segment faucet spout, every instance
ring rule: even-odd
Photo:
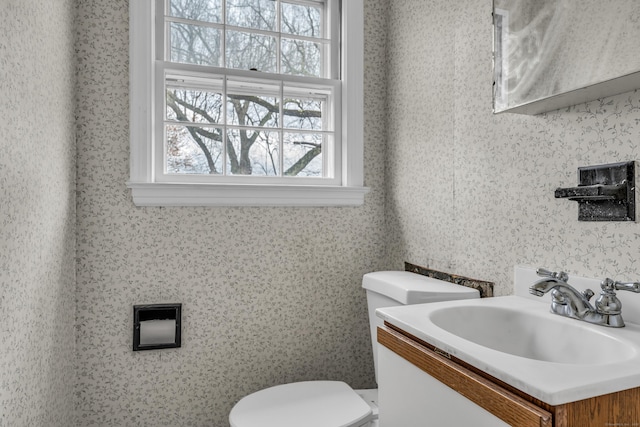
[[[529,292],[534,295],[540,297],[557,287],[562,283],[558,279],[552,278],[544,279],[540,280],[535,283],[529,288]]]
[[[587,293],[582,293],[577,290],[566,282],[557,278],[549,278],[540,280],[530,287],[530,293],[539,297],[551,291],[552,299],[552,310],[560,315],[560,311],[565,312],[562,314],[570,317],[583,318],[589,313],[595,311],[594,307],[590,304],[589,299],[593,296],[593,292]]]

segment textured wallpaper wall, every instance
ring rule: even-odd
[[[364,292],[360,288],[362,274],[384,267],[384,161],[385,27],[386,0],[367,0],[366,84],[365,182],[372,189],[361,208],[136,208],[125,185],[129,174],[128,105],[128,1],[79,0],[77,32],[78,72],[78,294],[77,340],[78,350],[78,426],[226,426],[228,412],[237,399],[258,389],[284,382],[315,379],[343,379],[355,387],[373,387],[373,371]],[[132,304],[183,302],[183,347],[175,350],[131,352]]]
[[[481,279],[496,281],[498,295],[512,292],[513,265],[521,264],[554,268],[589,277],[611,277],[637,280],[640,276],[640,226],[636,223],[577,222],[577,203],[553,198],[555,187],[577,186],[577,167],[640,159],[640,90],[537,116],[507,114],[495,116],[491,114],[491,1],[400,0],[390,2],[388,103],[389,107],[389,134],[387,150],[387,201],[388,235],[393,241],[389,248],[390,264],[400,269],[403,260]]]
[[[75,183],[73,1],[42,2],[33,0],[6,0],[0,10],[0,169],[0,427],[41,426],[73,426],[75,312]]]
[[[636,223],[578,223],[576,203],[552,198],[555,187],[575,185],[578,166],[636,159],[640,156],[640,92],[632,92],[538,116],[491,115],[491,1],[397,0],[366,0],[365,142],[366,184],[372,188],[362,208],[135,208],[125,185],[128,175],[128,2],[91,0],[41,2],[9,0],[0,10],[0,90],[4,95],[0,133],[3,154],[0,158],[0,343],[0,426],[46,425],[59,426],[225,426],[228,410],[243,395],[276,383],[317,378],[344,379],[356,388],[374,386],[364,295],[359,286],[362,273],[391,266],[400,269],[404,261],[497,282],[497,293],[510,294],[513,264],[527,264],[566,269],[579,275],[637,279],[640,229]],[[183,347],[179,350],[131,352],[132,304],[182,301],[184,310]],[[75,213],[74,64],[72,27],[76,29],[77,87],[77,209]],[[78,420],[72,421],[74,392]],[[74,264],[77,236],[77,292]]]

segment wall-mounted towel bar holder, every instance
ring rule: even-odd
[[[577,187],[561,188],[556,189],[555,198],[567,198],[579,203],[579,221],[635,221],[635,161],[616,163],[578,168],[579,183]]]

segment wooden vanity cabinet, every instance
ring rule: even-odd
[[[445,353],[425,342],[385,322],[385,326],[378,329],[378,343],[412,364],[509,425],[515,427],[600,427],[615,426],[640,427],[640,388],[636,388],[560,405],[549,405],[501,381],[496,379],[460,360]],[[381,398],[381,415],[384,410],[384,403]]]

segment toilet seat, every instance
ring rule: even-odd
[[[279,385],[256,392],[241,399],[230,412],[229,420],[232,427],[361,427],[371,416],[371,408],[358,394],[345,383],[338,381],[309,381]]]

